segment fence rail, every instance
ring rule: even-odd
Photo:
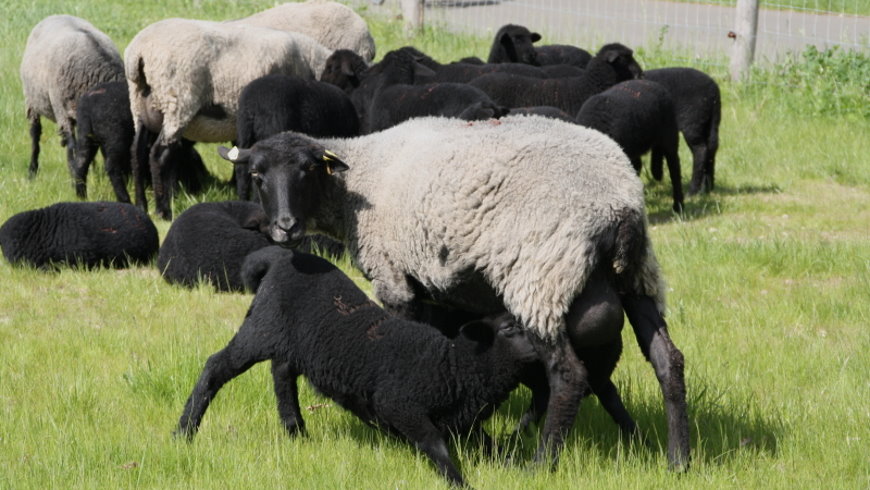
[[[652,42],[690,58],[705,59],[727,66],[734,40],[735,18],[734,1],[725,1],[603,0],[426,0],[423,16],[427,24],[437,24],[450,30],[489,36],[506,23],[517,23],[543,34],[543,43],[568,43],[592,49],[607,42],[618,41],[631,46],[650,46]],[[803,51],[808,44],[822,49],[839,46],[845,49],[870,50],[870,16],[866,16],[866,0],[822,0],[814,3],[829,6],[830,10],[804,7],[805,3],[792,5],[785,1],[774,3],[760,2],[755,60],[762,63],[780,61],[787,53]],[[398,13],[400,0],[384,0],[381,5],[369,7],[375,11]],[[358,4],[377,4],[371,0],[350,0]]]

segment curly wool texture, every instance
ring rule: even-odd
[[[59,124],[61,130],[71,132],[79,96],[91,87],[104,82],[123,80],[123,64],[120,54],[111,39],[86,20],[68,15],[52,15],[39,22],[33,29],[28,37],[21,63],[20,72],[28,118],[43,116]]]
[[[286,3],[229,23],[239,23],[305,34],[331,50],[348,49],[360,55],[367,62],[371,62],[375,55],[375,42],[364,19],[350,8],[340,3],[324,0],[311,0],[300,3]]]
[[[131,204],[108,202],[63,202],[39,209],[18,213],[7,220],[0,229],[0,246],[5,257],[13,264],[24,264],[44,269],[63,264],[88,267],[103,266],[124,267],[131,263],[144,263],[150,261],[157,252],[159,243],[157,230],[147,214]]]
[[[409,301],[414,294],[405,277],[410,275],[431,291],[446,291],[463,280],[468,270],[479,271],[502,298],[507,309],[545,339],[564,330],[564,316],[594,267],[602,260],[612,260],[607,239],[618,231],[622,217],[634,213],[646,228],[643,186],[620,147],[602,133],[565,122],[537,116],[510,116],[499,121],[470,122],[441,118],[418,118],[379,133],[354,139],[320,140],[351,167],[342,175],[344,196],[328,201],[341,203],[319,215],[318,228],[344,238],[362,271],[371,279],[377,296],[384,301]],[[645,252],[639,264],[613,264],[617,272],[628,269],[636,274],[626,280],[635,292],[653,297],[664,311],[664,286],[654,253],[644,231]]]
[[[288,32],[236,23],[224,23],[174,18],[160,21],[146,27],[135,36],[125,51],[125,72],[130,91],[131,109],[136,125],[145,114],[163,113],[162,130],[167,141],[175,141],[182,136],[193,141],[210,142],[230,141],[236,137],[235,119],[240,91],[252,80],[271,73],[280,73],[311,79],[320,74],[331,51],[304,34]],[[218,109],[224,117],[214,118],[199,115],[200,111]]]

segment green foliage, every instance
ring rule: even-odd
[[[800,54],[791,54],[780,64],[766,68],[753,69],[752,84],[747,87],[748,92],[768,92],[769,88],[758,89],[756,85],[763,84],[772,86],[776,95],[787,107],[788,111],[805,115],[841,116],[853,119],[870,120],[870,55],[867,51],[846,50],[836,46],[821,51],[813,45],[808,45]]]

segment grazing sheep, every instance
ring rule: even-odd
[[[298,397],[297,377],[304,376],[316,389],[370,425],[402,437],[426,454],[451,483],[465,485],[462,475],[450,456],[446,440],[453,434],[475,433],[488,440],[481,425],[517,385],[524,366],[537,358],[534,350],[521,329],[508,325],[494,329],[488,322],[475,322],[462,327],[457,337],[449,339],[430,326],[393,317],[372,301],[339,269],[320,257],[271,247],[253,253],[244,262],[242,274],[247,286],[257,293],[240,329],[224,349],[210,356],[185,406],[175,434],[193,438],[211,401],[223,385],[259,362],[270,360],[280,419],[290,436],[306,432]]]
[[[236,143],[241,148],[249,148],[257,141],[286,130],[291,130],[317,137],[346,137],[358,135],[360,131],[357,112],[349,96],[336,86],[315,80],[307,80],[290,75],[272,74],[253,80],[242,90],[238,103]],[[244,165],[238,165],[235,172],[238,199],[248,199],[250,191],[250,177]]]
[[[43,208],[18,213],[7,220],[0,229],[0,246],[9,263],[27,265],[46,270],[63,264],[88,268],[100,266],[122,268],[132,263],[148,263],[157,252],[159,244],[157,230],[147,214],[130,204],[111,202],[62,202]]]
[[[710,76],[703,72],[692,68],[676,67],[650,70],[643,74],[646,79],[662,84],[670,90],[675,106],[677,125],[693,154],[693,169],[688,193],[707,192],[714,188],[715,156],[719,146],[718,133],[721,115],[721,100],[719,86]],[[662,173],[661,159],[652,162],[653,176],[660,180]]]
[[[75,171],[76,194],[84,200],[87,196],[87,178],[90,166],[99,150],[103,153],[106,169],[118,202],[131,202],[126,187],[126,181],[131,173],[131,154],[134,137],[134,126],[129,103],[127,82],[118,81],[101,84],[85,92],[80,98],[76,109],[77,127],[77,150]],[[173,168],[178,169],[177,181],[190,192],[198,194],[207,183],[213,180],[192,142],[183,139],[182,150],[173,155]],[[156,134],[149,133],[149,144],[156,138]],[[150,175],[145,175],[144,178],[149,185],[151,181]],[[147,149],[143,149],[143,154],[147,155]]]
[[[673,190],[673,211],[682,212],[683,198],[679,157],[678,152],[679,136],[673,100],[668,89],[658,83],[647,80],[627,80],[589,98],[583,105],[576,117],[575,123],[598,130],[609,136],[622,147],[637,172],[641,170],[641,156],[652,149],[653,161],[661,162],[663,155],[667,160]]]
[[[175,18],[163,20],[147,26],[136,35],[125,50],[125,71],[130,91],[131,109],[136,130],[136,145],[140,147],[145,128],[160,135],[150,149],[149,164],[157,211],[162,218],[171,219],[172,189],[167,180],[172,171],[169,164],[170,154],[177,149],[182,137],[195,141],[209,142],[230,141],[236,137],[235,118],[240,92],[245,85],[258,77],[273,73],[289,74],[311,79],[321,72],[330,51],[308,36],[238,23],[233,24]],[[135,201],[144,210],[146,202],[138,155],[134,155]]]
[[[536,116],[509,116],[498,121],[470,122],[431,117],[414,119],[378,133],[357,138],[315,140],[292,132],[278,134],[245,150],[218,148],[223,157],[234,162],[249,162],[264,210],[269,217],[270,235],[278,243],[300,240],[308,230],[325,233],[343,242],[355,264],[371,282],[375,294],[388,310],[415,319],[423,302],[430,300],[484,316],[506,310],[523,324],[546,366],[550,395],[537,458],[552,457],[555,462],[583,395],[589,388],[588,373],[571,346],[567,332],[583,335],[586,346],[611,337],[622,327],[617,312],[625,310],[643,352],[654,367],[663,392],[668,422],[668,455],[671,466],[680,470],[689,464],[689,434],[682,355],[670,340],[664,318],[664,285],[647,232],[643,187],[621,148],[602,133],[558,120]],[[598,290],[618,292],[600,306],[589,300]],[[352,168],[335,155],[346,155]]]
[[[502,117],[507,111],[493,103],[485,93],[478,89],[461,83],[432,83],[421,85],[414,84],[416,74],[422,71],[429,72],[428,68],[418,63],[407,50],[396,50],[386,54],[382,61],[370,69],[359,87],[351,95],[360,119],[363,133],[369,133],[383,130],[410,118],[435,115],[459,118],[465,120],[478,120]]]
[[[494,73],[481,76],[468,83],[486,92],[498,104],[512,108],[517,107],[546,105],[556,107],[569,114],[576,115],[582,105],[589,97],[606,89],[621,81],[641,77],[642,70],[634,59],[632,50],[620,44],[609,44],[602,47],[590,62],[582,76],[562,78],[538,79],[502,73]]]
[[[519,25],[508,24],[501,27],[497,32],[489,53],[488,63],[523,63],[537,66],[560,65],[570,65],[581,69],[586,67],[592,56],[588,51],[569,45],[556,45],[532,46],[541,39],[541,35]]]
[[[110,38],[84,19],[67,15],[52,15],[39,22],[33,29],[28,37],[20,68],[20,76],[23,87],[27,118],[30,122],[30,132],[32,148],[29,170],[30,177],[34,177],[38,170],[39,143],[42,129],[40,117],[44,117],[57,123],[62,145],[67,147],[67,161],[70,173],[74,176],[76,107],[79,96],[91,87],[107,81],[123,80],[123,63],[117,49]]]
[[[305,34],[330,50],[348,49],[358,54],[367,62],[371,62],[375,55],[375,42],[364,19],[350,8],[338,2],[319,0],[310,0],[306,2],[294,3],[288,2],[230,23],[240,23]]]

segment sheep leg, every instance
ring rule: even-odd
[[[617,425],[624,436],[633,436],[638,433],[636,424],[627,410],[613,382],[609,378],[601,380],[591,381],[593,392],[599,400],[603,407]]]
[[[34,178],[38,171],[38,159],[40,151],[40,141],[42,130],[41,120],[38,114],[33,113],[29,113],[30,125],[30,133],[32,145],[31,156],[29,167],[29,177]]]
[[[521,417],[514,431],[515,435],[523,432],[533,423],[537,424],[545,412],[549,401],[550,391],[543,365],[535,365],[530,372],[524,375],[521,382],[531,390],[531,399],[529,407]]]
[[[650,168],[652,177],[657,181],[661,181],[663,177],[663,154],[661,150],[655,147],[651,149]]]
[[[262,352],[257,352],[257,348],[260,342],[253,342],[250,335],[246,335],[246,330],[244,326],[224,349],[210,356],[193,390],[186,403],[177,428],[174,432],[175,436],[183,436],[190,440],[194,437],[201,423],[203,417],[210,403],[224,384],[243,373],[255,364],[269,358]]]
[[[134,184],[135,205],[147,213],[147,201],[145,193],[145,186],[147,173],[147,167],[143,164],[148,158],[149,134],[142,124],[140,123],[136,129],[133,142],[130,150],[131,156],[131,168]]]
[[[669,175],[672,184],[673,202],[673,210],[678,213],[683,211],[683,207],[684,199],[682,187],[680,163],[676,144],[677,140],[675,139],[673,147],[665,150],[665,157],[667,161]],[[676,133],[673,135],[676,137]]]
[[[73,171],[73,178],[77,197],[83,199],[87,199],[87,178],[90,166],[96,155],[98,147],[94,141],[88,140],[79,143],[79,149]]]
[[[72,120],[68,120],[65,125],[62,125],[60,130],[61,140],[61,145],[66,148],[66,154],[68,169],[72,178],[75,179],[76,175],[76,151],[75,128],[75,122]]]
[[[172,220],[172,211],[171,206],[176,176],[176,167],[172,159],[172,154],[181,146],[177,143],[167,141],[162,131],[151,149],[149,163],[152,179],[152,185],[157,213],[162,218],[166,220]]]
[[[684,376],[684,357],[672,342],[667,332],[667,326],[652,297],[626,293],[622,298],[622,303],[639,345],[646,359],[652,364],[659,382],[663,395],[668,425],[668,458],[670,468],[678,472],[689,468],[689,428],[686,399],[686,390]]]
[[[110,181],[117,199],[120,202],[131,203],[130,196],[126,188],[126,181],[123,168],[121,163],[124,159],[125,151],[118,152],[110,149],[108,152],[104,152],[106,172],[109,176]]]
[[[378,410],[384,417],[396,430],[413,443],[415,447],[430,458],[444,477],[457,486],[467,486],[460,471],[451,459],[445,438],[427,416],[422,408],[416,407],[409,407],[404,404],[396,404],[399,406],[381,406]]]
[[[560,333],[553,341],[547,342],[533,335],[529,337],[533,342],[545,366],[550,392],[541,440],[535,455],[535,461],[540,463],[549,458],[551,465],[555,468],[565,438],[572,427],[583,395],[590,390],[587,371],[576,355],[567,337]]]
[[[693,167],[692,176],[688,193],[691,195],[706,191],[708,182],[707,167],[707,144],[702,143],[700,144],[691,145],[691,149],[693,157]]]
[[[274,383],[274,390],[276,395],[279,415],[283,425],[290,436],[294,436],[297,434],[305,434],[305,424],[301,414],[299,403],[297,380],[298,374],[292,370],[289,362],[278,362],[273,359],[271,371]]]

